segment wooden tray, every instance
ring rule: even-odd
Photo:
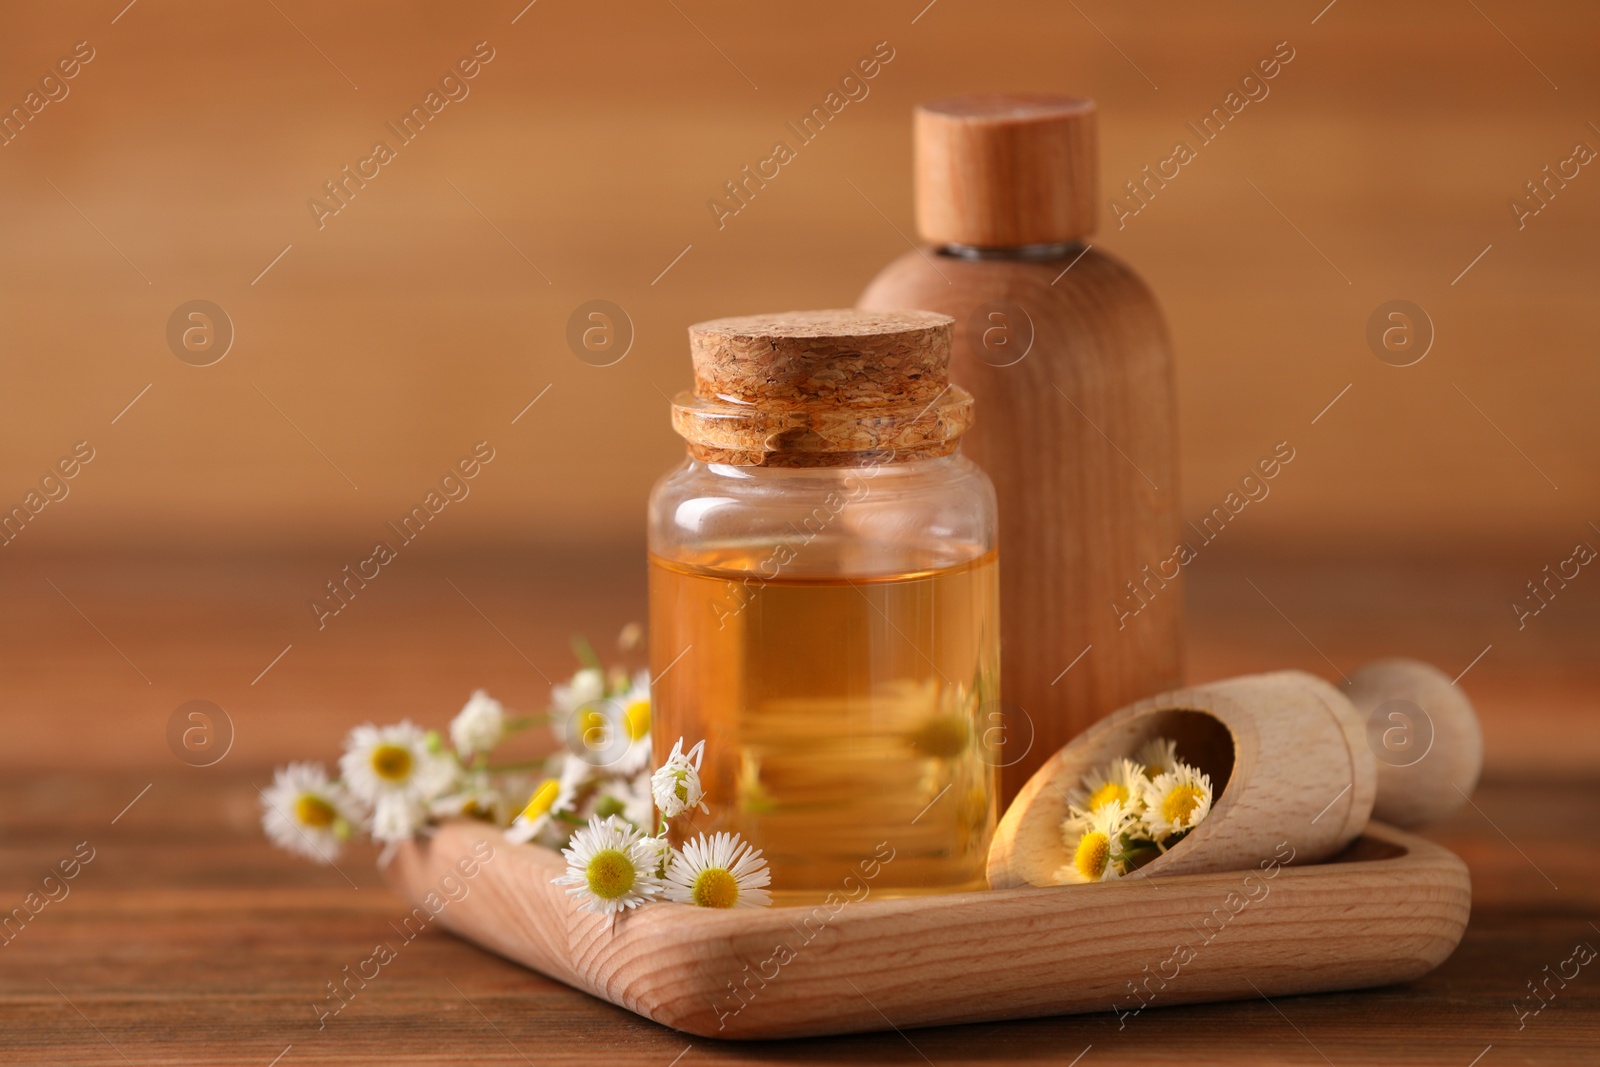
[[[1101,885],[1017,889],[893,900],[867,899],[827,906],[715,911],[676,905],[647,905],[617,920],[579,912],[552,879],[565,869],[560,855],[542,847],[512,844],[484,825],[461,821],[441,828],[431,841],[403,846],[385,870],[391,886],[410,902],[440,910],[434,921],[484,948],[670,1027],[711,1038],[770,1038],[830,1034],[1099,1011],[1127,1012],[1176,1004],[1368,987],[1419,978],[1450,956],[1464,933],[1470,909],[1470,880],[1463,861],[1441,846],[1376,822],[1333,861],[1313,866],[1125,880]],[[475,849],[489,858],[467,879],[456,865]]]

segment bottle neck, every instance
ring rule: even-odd
[[[938,249],[940,254],[971,261],[988,260],[1002,260],[1035,262],[1059,260],[1080,251],[1083,246],[1080,242],[1073,241],[1006,247],[982,247],[951,243],[945,244]]]
[[[930,401],[923,395],[908,397],[894,382],[873,403],[831,403],[826,398],[796,399],[800,394],[758,398],[760,402],[744,402],[686,391],[674,398],[671,414],[674,429],[687,441],[690,456],[705,463],[790,468],[879,465],[948,454],[973,422],[973,396],[958,386],[944,384]],[[923,392],[943,382],[943,362],[915,387]]]

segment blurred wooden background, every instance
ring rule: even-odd
[[[1509,601],[1584,537],[1600,547],[1597,290],[1600,171],[1586,165],[1520,231],[1508,203],[1582,141],[1600,149],[1600,9],[1574,2],[1522,7],[1499,1],[1178,4],[906,2],[769,5],[704,1],[429,3],[97,1],[6,5],[0,16],[0,105],[10,111],[81,40],[95,55],[0,153],[0,507],[18,503],[78,440],[92,443],[94,458],[0,556],[9,759],[168,760],[159,727],[184,698],[248,701],[281,731],[240,741],[250,761],[333,745],[354,716],[443,718],[475,683],[496,685],[536,707],[544,682],[570,669],[564,635],[585,628],[602,640],[642,609],[641,516],[650,482],[682,456],[662,398],[688,382],[685,326],[715,315],[846,304],[911,235],[909,110],[918,99],[992,87],[1071,90],[1101,103],[1103,205],[1286,40],[1296,58],[1121,231],[1106,210],[1097,244],[1136,265],[1165,303],[1178,360],[1185,513],[1205,513],[1275,441],[1291,441],[1298,457],[1195,571],[1193,674],[1295,663],[1330,675],[1341,650],[1431,652],[1453,673],[1494,642],[1473,682],[1515,665],[1573,664],[1591,650],[1600,578],[1579,578],[1528,631],[1516,631]],[[481,439],[497,457],[348,612],[317,632],[304,603],[372,544]],[[882,41],[895,56],[819,137],[719,230],[707,204]],[[307,203],[359,159],[481,41],[494,58],[321,229]],[[1392,298],[1420,303],[1437,329],[1431,352],[1413,367],[1382,363],[1365,341],[1369,315]],[[565,340],[570,315],[594,298],[625,308],[636,335],[625,359],[604,368],[579,360]],[[237,334],[226,357],[203,368],[177,359],[166,338],[173,310],[197,298],[223,307]],[[461,634],[459,650],[429,644],[436,631]]]
[[[1596,290],[1600,177],[1586,167],[1520,232],[1507,202],[1582,140],[1599,149],[1600,13],[1591,5],[1349,0],[1209,5],[907,2],[778,6],[701,1],[432,3],[98,1],[7,5],[0,18],[0,102],[10,109],[80,39],[96,56],[0,155],[1,501],[10,506],[78,439],[91,440],[99,458],[22,539],[34,548],[200,545],[360,550],[476,440],[490,439],[502,456],[436,531],[463,544],[635,537],[648,484],[681,454],[661,398],[688,382],[685,325],[715,315],[848,303],[910,235],[909,108],[932,95],[1000,87],[1074,90],[1102,105],[1102,202],[1180,138],[1282,40],[1296,59],[1120,233],[1104,212],[1099,244],[1143,271],[1167,307],[1180,369],[1185,509],[1206,511],[1274,441],[1290,439],[1303,457],[1238,531],[1241,540],[1410,542],[1431,548],[1507,540],[1555,553],[1600,515]],[[800,156],[719,231],[706,204],[883,40],[896,57]],[[320,231],[308,204],[482,40],[496,57]],[[1382,364],[1364,342],[1368,314],[1395,297],[1422,304],[1438,330],[1432,352],[1409,369]],[[575,359],[564,338],[570,312],[597,297],[626,308],[637,338],[623,361],[601,369]],[[187,366],[167,349],[167,317],[191,298],[220,304],[237,331],[231,352],[213,367]],[[1353,388],[1314,428],[1309,422],[1348,383]]]
[[[1108,1016],[915,1034],[913,1046],[941,1064],[1078,1055],[1268,1061],[1572,1062],[1594,1046],[1595,995],[1580,982],[1524,1033],[1505,1009],[1591,930],[1600,735],[1600,574],[1586,566],[1520,629],[1510,604],[1585,541],[1600,548],[1599,168],[1585,164],[1521,230],[1508,204],[1581,143],[1600,149],[1600,7],[1501,0],[1261,0],[1217,4],[943,0],[774,4],[712,0],[345,0],[15,0],[0,6],[0,124],[81,41],[94,56],[0,143],[0,515],[83,440],[95,456],[0,554],[0,881],[13,907],[74,840],[104,848],[73,903],[52,906],[0,978],[0,1062],[170,1062],[445,1061],[683,1059],[680,1040],[445,937],[431,936],[334,1031],[318,1037],[306,1006],[400,914],[359,849],[345,877],[273,852],[259,834],[256,790],[289,758],[334,759],[347,729],[366,720],[443,724],[476,685],[531,713],[574,665],[566,642],[583,631],[610,657],[621,625],[643,618],[642,516],[650,482],[682,456],[663,396],[688,383],[685,326],[711,316],[848,304],[910,236],[910,107],[936,95],[997,88],[1071,90],[1100,102],[1102,206],[1286,41],[1295,59],[1120,232],[1105,209],[1097,245],[1135,264],[1165,304],[1178,360],[1184,512],[1198,518],[1280,440],[1297,458],[1187,572],[1191,679],[1294,666],[1331,679],[1380,654],[1420,655],[1458,677],[1484,719],[1486,777],[1471,806],[1434,834],[1470,863],[1477,898],[1466,944],[1434,977],[1388,992],[1158,1012],[1122,1038]],[[306,606],[480,440],[496,451],[469,489],[321,631]],[[706,204],[883,41],[895,57],[795,160],[719,230]],[[482,41],[494,58],[320,230],[308,205]],[[1396,298],[1423,306],[1438,336],[1421,363],[1391,367],[1367,347],[1368,317]],[[809,1047],[696,1047],[689,1060],[916,1060],[900,1034]],[[568,318],[591,299],[623,307],[637,336],[620,363],[594,367],[567,346]],[[220,305],[237,335],[224,359],[194,367],[168,347],[168,320],[193,299]],[[197,698],[220,706],[213,767],[170,740],[175,710]]]

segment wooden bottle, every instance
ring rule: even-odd
[[[992,889],[1060,884],[1054,874],[1071,859],[1061,831],[1069,792],[1088,774],[1119,757],[1133,757],[1145,742],[1160,736],[1176,741],[1179,758],[1210,775],[1215,799],[1209,815],[1176,846],[1139,869],[1150,876],[1249,870],[1265,863],[1314,864],[1336,854],[1364,830],[1374,813],[1409,825],[1445,818],[1465,801],[1475,785],[1481,762],[1481,736],[1470,701],[1439,670],[1419,662],[1395,659],[1370,664],[1355,673],[1344,691],[1305,672],[1285,671],[1242,677],[1154,696],[1117,712],[1056,753],[1024,788],[1002,820],[989,852],[988,877]],[[1383,747],[1382,729],[1392,729],[1386,715],[1371,714],[1392,704],[1407,708],[1411,720],[1403,728],[1426,734],[1426,748],[1399,760]]]
[[[1002,543],[1003,791],[1008,799],[1066,741],[1118,707],[1181,683],[1182,575],[1173,560],[1180,524],[1176,474],[1173,375],[1165,327],[1151,292],[1129,268],[1082,242],[1094,230],[1096,194],[1095,106],[1089,101],[1048,95],[994,94],[922,104],[915,116],[917,221],[927,246],[896,259],[868,286],[858,304],[871,309],[920,308],[956,318],[951,378],[976,396],[979,414],[966,450],[990,474],[998,495]]]

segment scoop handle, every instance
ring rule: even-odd
[[[1437,668],[1416,660],[1395,658],[1371,662],[1353,674],[1345,693],[1365,723],[1367,743],[1376,760],[1377,786],[1372,818],[1404,828],[1442,821],[1465,803],[1476,785],[1482,765],[1482,737],[1476,714],[1465,693]]]

